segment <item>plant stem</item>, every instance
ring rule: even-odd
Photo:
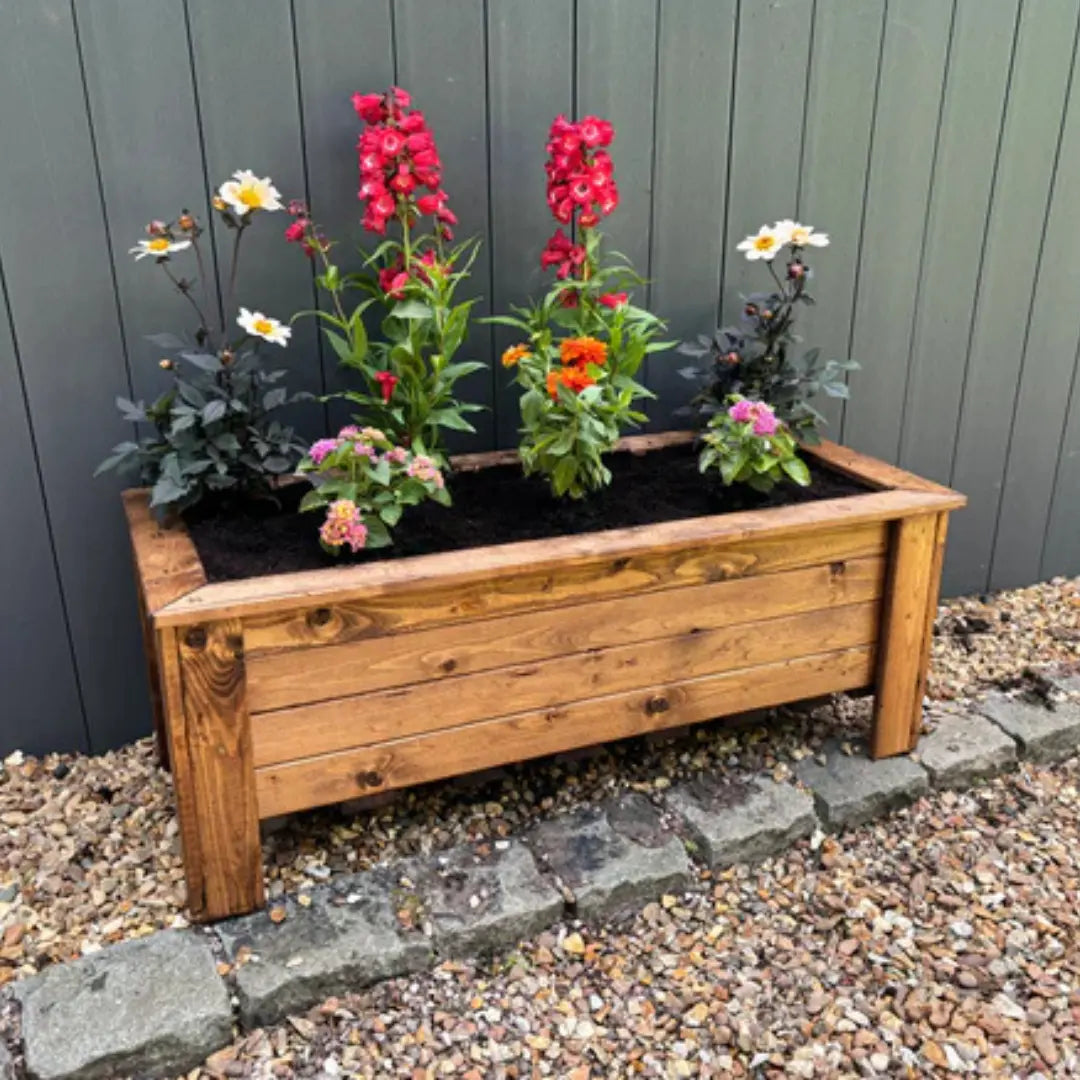
[[[192,235],[192,244],[195,254],[203,297],[203,305],[206,310],[210,311],[210,302],[207,276],[205,270],[203,258],[198,236]],[[214,344],[210,337],[210,331],[205,319],[203,327],[206,332],[209,343],[212,348]]]
[[[243,233],[247,226],[246,217],[240,219],[237,225],[232,255],[232,260],[229,277],[226,306],[222,313],[221,324],[223,343],[227,332],[228,313],[233,311],[234,305],[240,245]]]
[[[166,261],[162,260],[159,264],[176,289],[182,294],[192,306],[198,316],[201,329],[209,333],[205,316],[196,300],[190,295],[190,291],[182,286],[181,282],[174,276],[168,268]]]

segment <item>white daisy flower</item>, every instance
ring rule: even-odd
[[[822,233],[816,233],[813,227],[803,225],[788,218],[775,224],[774,230],[785,239],[782,241],[794,247],[805,247],[810,246],[821,247],[828,246],[829,242],[828,234]]]
[[[785,237],[774,229],[764,224],[757,234],[748,237],[737,245],[737,250],[745,252],[747,259],[751,261],[760,259],[771,260],[780,250],[786,241]]]
[[[284,325],[276,319],[269,317],[258,311],[253,312],[241,306],[237,321],[247,334],[259,337],[265,340],[282,346],[286,346],[293,330],[289,327]]]
[[[233,174],[233,178],[220,185],[218,194],[222,201],[239,216],[245,216],[250,210],[261,210],[274,211],[282,209],[279,192],[273,185],[269,177],[259,178],[250,170],[238,170]]]
[[[160,258],[185,249],[191,246],[191,240],[184,240],[174,241],[163,235],[156,235],[148,239],[140,239],[136,245],[129,250],[129,254],[135,255],[136,261],[148,256]]]

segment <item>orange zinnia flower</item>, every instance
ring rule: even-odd
[[[558,387],[561,385],[578,394],[587,387],[596,384],[596,380],[588,375],[583,367],[569,366],[558,372],[554,371],[547,373],[547,391],[554,401],[558,396]]]
[[[607,352],[607,344],[592,337],[584,337],[564,339],[560,347],[560,359],[564,365],[584,367],[589,364],[602,365],[606,362]]]
[[[502,355],[501,362],[504,367],[509,368],[517,365],[519,361],[530,354],[530,349],[526,345],[519,343],[507,348]]]

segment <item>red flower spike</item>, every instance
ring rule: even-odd
[[[375,373],[375,379],[379,386],[384,403],[388,404],[392,397],[394,388],[399,380],[397,376],[391,372],[387,371],[380,371]]]

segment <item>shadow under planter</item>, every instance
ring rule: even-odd
[[[848,690],[872,688],[876,696],[871,751],[875,758],[909,751],[917,740],[948,515],[966,502],[963,495],[829,442],[805,453],[868,486],[865,494],[621,529],[210,584],[184,526],[162,528],[149,511],[145,490],[125,493],[159,736],[173,768],[191,916],[203,921],[251,911],[264,903],[259,820],[605,741]],[[636,453],[691,440],[689,432],[624,439],[622,448]],[[507,453],[458,458],[458,469],[506,463]]]

